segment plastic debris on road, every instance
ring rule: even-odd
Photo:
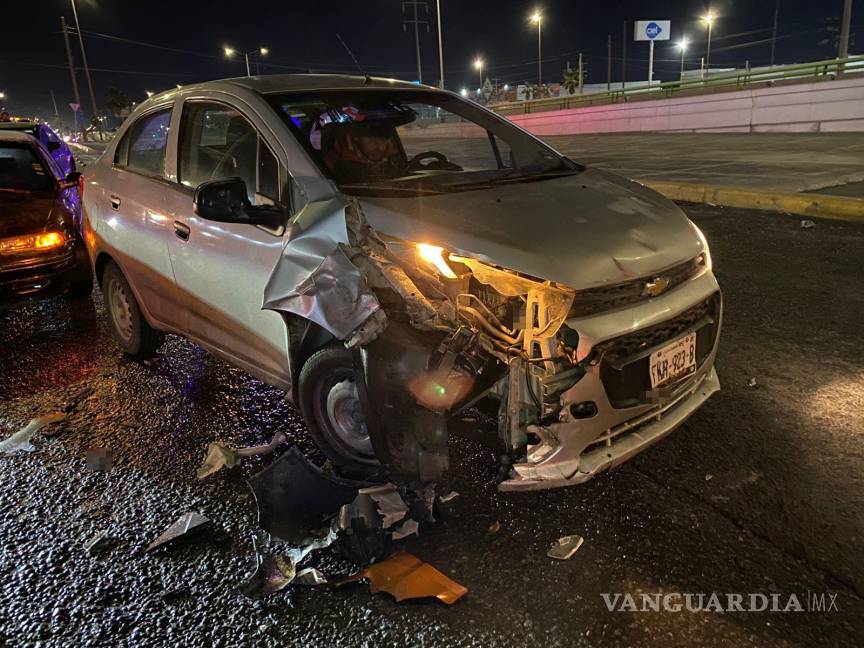
[[[748,381],[746,386],[749,388],[754,388],[758,386],[758,385],[757,381],[755,377],[751,377]]]
[[[33,452],[35,448],[30,441],[34,434],[46,426],[60,422],[65,419],[65,414],[61,413],[52,414],[32,419],[29,423],[20,430],[1,442],[0,443],[0,453],[9,454],[23,452]]]
[[[277,555],[277,556],[265,556],[258,563],[257,568],[250,578],[240,586],[240,590],[243,595],[253,600],[262,599],[267,596],[283,589],[294,580],[296,572],[294,563],[286,557]]]
[[[557,560],[569,560],[579,549],[585,540],[580,536],[576,535],[568,535],[560,538],[554,543],[547,552],[547,556]]]
[[[499,521],[495,521],[487,528],[487,532],[491,534],[495,534],[496,533],[500,530],[501,526],[501,525]]]
[[[327,579],[316,568],[306,568],[297,573],[293,581],[295,584],[313,587],[319,586],[328,583]]]
[[[259,456],[270,454],[287,441],[286,435],[281,431],[276,433],[268,444],[258,446],[235,448],[219,441],[210,443],[202,465],[197,469],[197,478],[201,480],[219,471],[224,467],[230,468],[240,464],[240,459],[244,457]]]
[[[210,524],[210,520],[204,516],[194,512],[187,512],[182,515],[173,523],[144,550],[149,553],[154,550],[167,545],[173,544],[182,538],[188,538],[197,534]]]
[[[255,497],[258,508],[259,526],[277,538],[294,544],[303,544],[317,531],[327,526],[330,520],[340,509],[342,505],[352,502],[357,496],[358,488],[354,483],[326,475],[306,458],[295,445],[267,468],[250,478],[249,483]]]
[[[409,599],[434,597],[449,605],[453,604],[468,592],[467,588],[451,579],[441,572],[408,552],[400,552],[387,559],[369,566],[363,570],[338,582],[338,585],[359,580],[365,578],[369,580],[370,592],[374,594],[384,591],[392,595],[398,602]]]
[[[814,221],[812,220],[805,219],[800,221],[800,228],[803,229],[810,229],[815,228],[816,225]]]

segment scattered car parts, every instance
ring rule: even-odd
[[[354,582],[364,578],[368,579],[371,593],[375,594],[382,591],[389,593],[399,602],[408,599],[434,597],[449,605],[454,604],[468,592],[467,588],[451,579],[427,563],[403,550],[387,559],[369,566],[337,583],[339,585],[350,582]]]
[[[196,512],[188,512],[183,514],[173,523],[158,537],[146,547],[145,552],[148,553],[165,546],[171,545],[182,539],[188,539],[198,534],[210,525],[210,520],[206,517]]]
[[[568,535],[560,538],[551,546],[547,553],[548,557],[558,560],[569,560],[579,549],[585,540],[579,535]]]
[[[55,413],[32,419],[21,429],[6,439],[0,442],[0,453],[10,454],[24,452],[33,452],[35,449],[30,441],[34,434],[46,426],[60,422],[65,419],[65,414],[61,413]]]

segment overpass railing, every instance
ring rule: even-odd
[[[683,95],[691,96],[706,93],[739,90],[756,85],[769,85],[780,82],[806,82],[816,80],[834,79],[841,75],[853,73],[864,73],[864,55],[838,59],[833,59],[815,62],[738,71],[726,74],[707,75],[703,78],[664,82],[639,87],[521,101],[490,104],[489,108],[501,114],[520,114],[576,108],[594,105],[611,104],[643,99],[668,98]]]

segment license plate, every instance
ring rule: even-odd
[[[650,378],[652,389],[664,385],[684,376],[694,373],[696,369],[696,333],[693,332],[651,354],[649,361]]]

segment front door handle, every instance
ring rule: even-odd
[[[117,210],[119,210],[121,204],[121,200],[119,196],[113,195],[110,196],[110,201],[112,209]]]
[[[189,238],[191,230],[187,225],[179,221],[175,221],[174,224],[175,235],[183,241],[187,241]]]

